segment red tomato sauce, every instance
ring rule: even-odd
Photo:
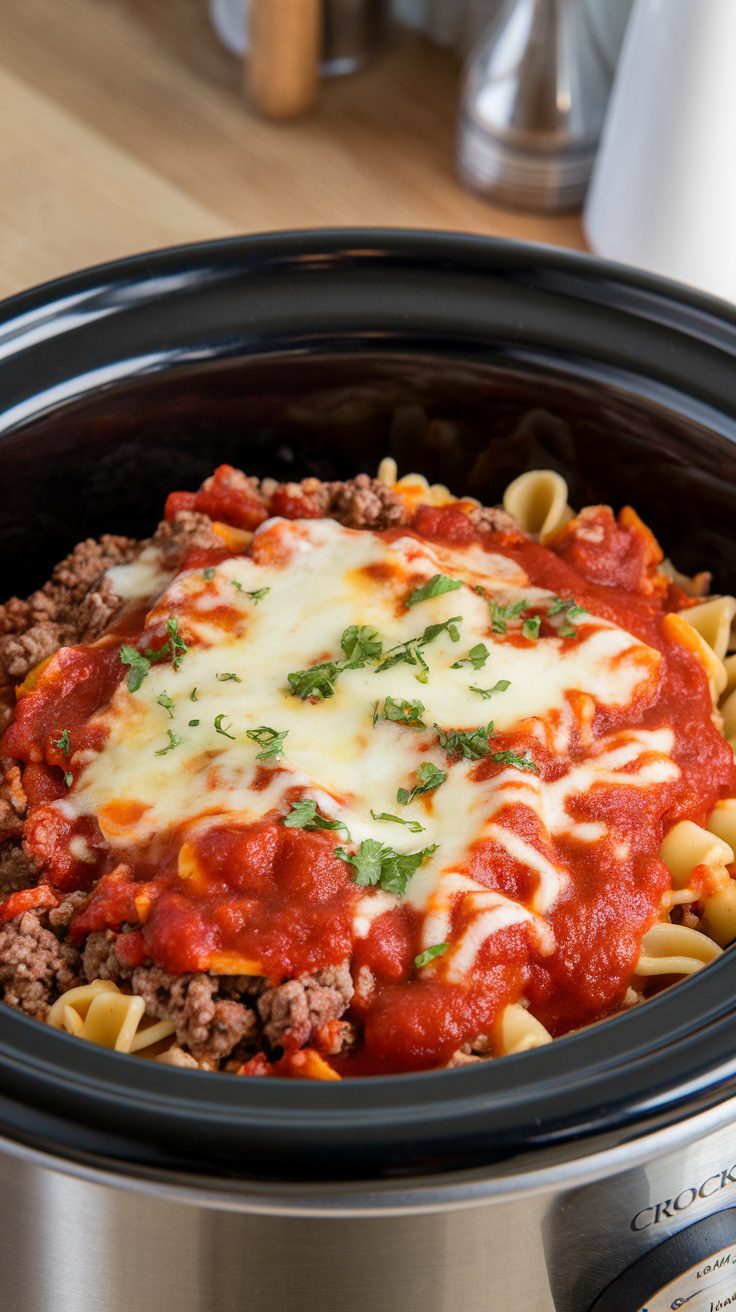
[[[421,916],[405,902],[375,918],[363,938],[354,936],[355,907],[365,891],[354,883],[352,867],[336,855],[339,835],[286,828],[274,814],[246,827],[228,819],[188,834],[185,827],[160,837],[146,852],[111,851],[94,817],[75,818],[60,803],[75,783],[68,761],[75,751],[101,749],[100,731],[89,723],[127,675],[119,660],[120,631],[88,646],[62,649],[20,694],[14,719],[0,741],[0,754],[22,762],[30,808],[23,839],[43,871],[41,888],[14,895],[0,907],[0,920],[28,905],[51,905],[70,889],[91,889],[90,901],[72,920],[72,937],[79,944],[94,930],[112,929],[119,955],[131,967],[148,960],[175,974],[209,969],[231,974],[264,974],[272,984],[350,959],[356,990],[350,1013],[361,1029],[356,1047],[330,1060],[342,1076],[424,1069],[444,1064],[458,1047],[484,1034],[492,1048],[502,1008],[524,996],[536,1017],[555,1035],[602,1017],[620,1007],[639,954],[642,937],[654,921],[671,876],[657,855],[666,829],[684,817],[703,823],[718,798],[736,793],[733,753],[712,723],[710,695],[703,667],[692,653],[666,636],[661,621],[674,596],[656,570],[659,549],[632,512],[615,520],[609,509],[597,508],[562,532],[552,551],[509,531],[479,534],[462,511],[452,507],[418,509],[409,532],[455,547],[478,543],[512,557],[536,585],[626,629],[662,654],[658,688],[650,688],[638,707],[596,708],[591,731],[597,739],[626,726],[674,730],[679,779],[655,789],[599,785],[569,801],[576,821],[605,821],[611,837],[594,843],[557,839],[555,857],[572,875],[547,916],[557,950],[544,956],[526,922],[501,929],[483,943],[470,982],[452,984],[438,971],[417,969]],[[247,480],[223,466],[198,494],[172,493],[166,513],[195,508],[240,528],[254,528],[267,514]],[[479,884],[528,905],[537,882],[531,871],[501,847],[485,840],[471,851],[466,872]],[[574,741],[564,761],[517,732],[497,736],[498,750],[532,751],[543,780],[559,778],[584,748]],[[545,840],[530,809],[509,806],[500,819],[543,853]],[[143,650],[160,629],[132,625],[125,637]],[[479,780],[504,767],[486,757],[474,769]],[[303,506],[286,498],[279,513],[304,514]],[[221,560],[220,550],[197,558],[197,566]],[[455,912],[452,937],[463,933],[462,912]],[[386,531],[388,540],[407,533],[405,528]],[[542,636],[553,630],[542,613]]]

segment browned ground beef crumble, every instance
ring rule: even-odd
[[[233,1069],[257,1053],[277,1054],[285,1042],[304,1047],[319,1035],[322,1051],[333,1055],[354,1042],[354,1027],[343,1018],[355,991],[348,962],[272,986],[262,978],[191,974],[175,977],[152,964],[129,970],[118,960],[111,931],[91,933],[81,951],[67,939],[69,920],[88,898],[86,892],[74,892],[52,911],[31,910],[0,926],[0,999],[38,1019],[44,1019],[59,994],[87,980],[108,979],[144,998],[148,1015],[175,1024],[176,1042],[164,1058],[173,1066]],[[162,522],[148,543],[111,535],[81,543],[54,570],[50,581],[26,600],[12,598],[0,608],[0,732],[12,714],[15,687],[40,662],[61,647],[93,640],[102,633],[122,604],[104,573],[112,566],[129,563],[150,543],[160,549],[165,566],[175,569],[191,549],[222,546],[207,515],[183,510],[170,522]],[[331,517],[351,528],[383,529],[403,523],[405,504],[388,486],[364,474],[346,482],[326,483],[312,477],[297,484],[260,483],[234,471],[267,505],[275,492],[297,497],[316,515]],[[0,759],[0,897],[37,883],[38,872],[20,844],[26,802],[17,765]],[[504,517],[504,512],[479,510],[479,516]]]

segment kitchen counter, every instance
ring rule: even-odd
[[[0,19],[0,296],[83,266],[146,248],[267,229],[347,225],[418,226],[502,235],[578,248],[585,247],[578,214],[548,217],[495,208],[464,191],[454,177],[454,142],[458,71],[456,59],[407,30],[398,32],[388,53],[362,74],[323,83],[319,108],[313,116],[289,125],[267,123],[251,115],[241,91],[241,63],[221,47],[209,25],[205,0],[2,0]]]

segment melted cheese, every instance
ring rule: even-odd
[[[503,607],[521,600],[548,608],[551,594],[532,586],[514,560],[479,548],[437,545],[408,536],[392,540],[325,521],[270,520],[255,535],[252,555],[230,558],[211,571],[189,570],[168,585],[150,616],[153,623],[175,615],[190,647],[176,672],[169,663],[153,665],[138,692],[121,685],[101,719],[108,733],[105,747],[87,763],[64,805],[79,814],[95,813],[112,848],[143,844],[175,824],[208,825],[233,816],[243,823],[289,810],[285,794],[295,788],[316,802],[322,814],[346,822],[354,844],[373,837],[403,853],[438,844],[410,882],[406,897],[425,916],[424,943],[444,942],[457,898],[468,898],[473,920],[453,949],[452,974],[466,975],[486,939],[508,924],[527,922],[545,952],[554,948],[545,916],[568,885],[568,874],[554,853],[554,838],[565,834],[592,843],[608,834],[605,823],[576,823],[567,807],[569,799],[602,783],[652,788],[676,778],[671,731],[622,731],[596,743],[590,730],[596,707],[644,706],[657,693],[659,654],[603,618],[583,616],[575,644],[554,636],[519,642],[491,631],[488,602],[473,589],[478,584]],[[479,780],[476,761],[449,762],[432,726],[471,731],[493,719],[497,732],[516,730],[564,755],[574,729],[587,746],[565,773],[550,783],[511,766]],[[341,659],[340,636],[352,624],[377,629],[386,651],[458,616],[459,642],[445,631],[422,649],[430,671],[427,683],[417,682],[418,666],[402,662],[378,674],[375,663],[339,674],[330,699],[301,701],[292,694],[286,676],[318,662]],[[472,851],[483,840],[499,845],[535,878],[535,892],[526,907],[467,878]],[[413,787],[418,767],[428,760],[448,773],[447,783],[404,807],[397,802],[397,789]],[[389,722],[381,714],[386,697],[422,701],[425,730]],[[281,760],[258,762],[259,747],[245,733],[263,725],[286,734]],[[357,907],[354,932],[359,937],[394,899],[380,890],[363,895]],[[410,591],[439,573],[463,580],[462,587],[407,608]],[[526,806],[534,815],[539,846],[504,824],[504,807]],[[133,592],[157,582],[144,561],[129,578],[118,571],[116,586]],[[451,667],[481,641],[491,653],[483,669]],[[371,811],[416,820],[425,827],[418,835],[403,825],[372,819]],[[509,680],[509,688],[484,700],[472,687],[490,688],[500,680]],[[247,594],[269,589],[259,602]],[[170,751],[168,730],[180,741]]]

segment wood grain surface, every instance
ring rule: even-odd
[[[362,74],[322,84],[317,112],[297,123],[271,124],[254,117],[244,103],[240,62],[221,48],[210,28],[204,0],[0,0],[0,296],[89,264],[157,246],[266,229],[350,225],[429,227],[503,235],[580,248],[584,245],[578,215],[549,218],[495,208],[463,190],[453,175],[458,72],[456,60],[412,33],[399,31],[386,55]]]

